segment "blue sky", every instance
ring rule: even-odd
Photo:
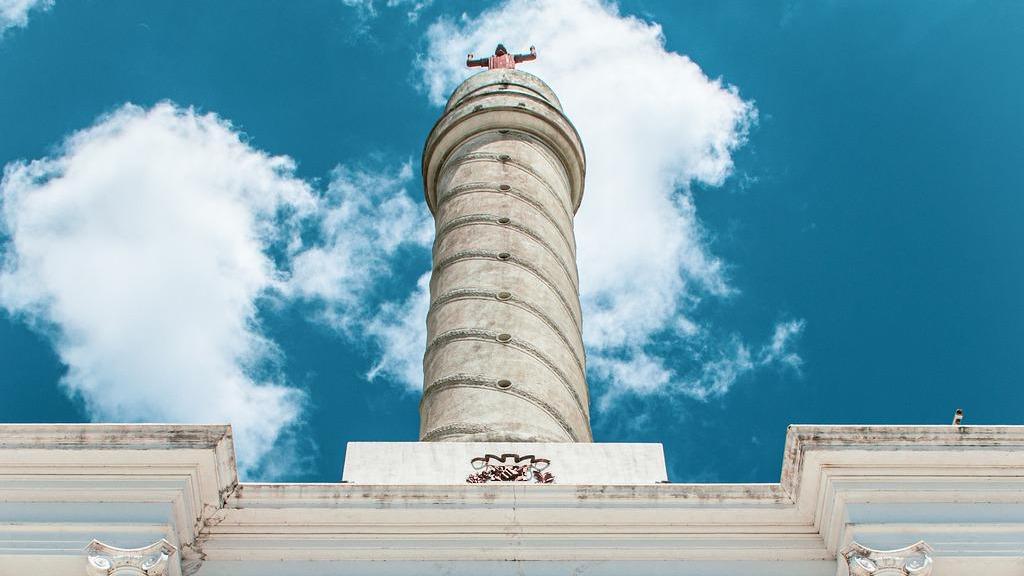
[[[1024,261],[1024,190],[1021,186],[1024,122],[1024,4],[1016,2],[721,2],[384,2],[0,2],[0,256],[0,422],[233,421],[245,476],[249,480],[336,481],[346,441],[415,441],[426,271],[432,230],[419,183],[418,156],[444,96],[465,73],[458,60],[468,51],[485,53],[499,38],[518,51],[536,43],[541,59],[524,67],[553,84],[583,136],[589,158],[587,191],[577,221],[595,438],[600,441],[664,442],[672,481],[777,482],[786,427],[790,423],[946,424],[959,406],[970,424],[1024,424]]]

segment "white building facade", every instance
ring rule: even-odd
[[[716,576],[804,576],[930,574],[938,576],[1018,576],[1024,573],[1024,427],[790,427],[781,482],[774,484],[565,484],[557,481],[565,466],[554,457],[547,468],[557,480],[549,485],[526,481],[436,484],[250,484],[237,482],[229,427],[145,425],[8,425],[0,428],[0,575],[71,575],[76,574],[246,576],[421,574],[626,574]],[[466,477],[477,471],[463,460]]]

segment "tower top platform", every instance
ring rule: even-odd
[[[479,134],[504,130],[537,138],[555,151],[568,173],[572,210],[576,211],[582,202],[586,164],[584,148],[577,130],[563,112],[562,104],[550,87],[534,75],[516,69],[494,69],[473,75],[458,86],[450,97],[443,113],[433,127],[426,141],[422,159],[422,170],[426,203],[434,215],[437,209],[437,189],[440,177],[440,169],[459,145]]]
[[[466,99],[478,94],[496,89],[519,93],[534,98],[541,98],[562,112],[561,103],[554,92],[548,85],[535,75],[516,69],[493,69],[474,74],[461,83],[450,96],[445,108],[446,113]]]

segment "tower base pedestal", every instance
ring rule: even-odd
[[[662,444],[614,443],[513,443],[491,442],[472,443],[456,442],[349,442],[347,447],[342,481],[350,483],[385,485],[450,485],[486,483],[521,483],[585,485],[634,485],[662,483],[668,481]]]

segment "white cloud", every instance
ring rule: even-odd
[[[406,15],[410,23],[418,21],[420,13],[425,9],[429,7],[433,4],[433,0],[387,0],[387,6],[391,8],[402,7],[406,9]]]
[[[383,5],[390,9],[401,8],[406,10],[406,17],[410,23],[418,21],[421,12],[433,4],[433,0],[384,0]],[[378,7],[381,3],[379,0],[342,0],[342,4],[356,9],[360,17],[364,19],[376,18],[379,14]]]
[[[30,10],[46,10],[50,8],[54,5],[54,0],[0,0],[0,37],[6,29],[17,27],[25,27],[28,23]]]
[[[803,364],[802,358],[790,349],[794,339],[803,333],[806,322],[800,319],[777,323],[770,343],[763,348],[759,358],[762,363],[779,363],[798,371]]]
[[[368,374],[369,380],[375,380],[383,375],[406,386],[410,390],[421,390],[423,378],[423,355],[427,337],[425,320],[429,307],[429,286],[430,272],[419,277],[416,290],[403,302],[386,302],[367,323],[366,333],[372,336],[381,348],[380,358]]]
[[[362,170],[341,166],[334,170],[326,193],[321,200],[316,223],[317,243],[292,258],[292,276],[287,288],[289,295],[319,303],[323,321],[347,333],[353,326],[365,324],[373,313],[368,296],[377,281],[391,274],[394,254],[404,246],[429,246],[433,233],[433,223],[423,203],[414,201],[405,188],[413,179],[412,165],[407,162],[395,170],[384,169]]]
[[[705,333],[697,337],[690,337],[676,343],[675,354],[691,359],[693,365],[681,371],[667,366],[664,357],[649,355],[640,347],[618,357],[606,355],[591,357],[590,368],[592,373],[609,382],[618,383],[598,399],[597,407],[600,412],[610,409],[618,398],[627,393],[643,396],[656,395],[683,396],[700,402],[724,395],[742,377],[760,368],[778,367],[799,372],[803,362],[799,355],[792,350],[794,340],[802,334],[805,324],[803,320],[777,322],[770,341],[754,352],[735,334],[722,343],[708,342],[713,337]]]
[[[40,160],[7,164],[1,186],[2,225],[8,237],[0,280],[0,305],[48,334],[68,370],[62,382],[69,393],[82,399],[92,420],[104,421],[232,422],[243,473],[257,470],[283,432],[300,422],[304,393],[284,384],[276,371],[280,351],[263,335],[257,320],[257,301],[282,286],[282,275],[268,254],[298,249],[296,220],[314,210],[316,200],[307,185],[293,175],[294,165],[288,157],[270,156],[247,145],[227,121],[164,103],[147,110],[127,105],[68,138],[55,155]]]
[[[341,0],[343,5],[356,9],[361,18],[372,18],[377,16],[376,2],[373,0]]]
[[[310,303],[318,318],[354,341],[379,342],[386,352],[368,377],[387,375],[399,380],[418,379],[426,310],[415,306],[415,317],[397,318],[397,303],[377,304],[380,280],[396,272],[394,257],[406,246],[422,251],[431,244],[433,225],[425,206],[406,191],[414,176],[411,164],[369,169],[335,167],[325,190],[319,193],[295,176],[291,158],[270,156],[249,146],[227,121],[164,103],[149,110],[127,105],[67,139],[52,158],[7,164],[0,188],[0,257],[0,305],[49,336],[68,370],[62,384],[71,396],[81,398],[91,419],[100,421],[232,422],[243,473],[270,476],[287,471],[287,462],[302,462],[295,437],[286,433],[301,425],[305,395],[285,382],[279,371],[283,358],[276,344],[265,336],[256,318],[261,303]]]
[[[320,320],[353,340],[368,340],[378,346],[381,355],[366,377],[372,381],[383,376],[417,390],[422,382],[422,356],[426,338],[425,325],[429,296],[427,286],[429,273],[420,278],[417,290],[403,301],[374,302],[381,281],[402,267],[396,257],[402,249],[415,249],[409,256],[419,265],[415,251],[425,251],[431,244],[434,232],[433,221],[423,202],[412,198],[407,189],[414,179],[411,163],[405,162],[397,170],[336,168],[326,194],[321,201],[317,227],[317,243],[292,258],[293,273],[287,289],[290,296],[315,303]]]
[[[643,395],[672,389],[698,398],[724,393],[738,377],[761,364],[735,336],[714,337],[714,328],[696,319],[699,304],[708,297],[724,298],[733,294],[721,260],[710,252],[690,188],[693,183],[720,186],[733,170],[732,153],[743,144],[757,113],[752,103],[741,98],[736,88],[707,77],[690,58],[667,50],[659,25],[619,13],[616,5],[595,0],[511,0],[479,15],[463,15],[459,21],[439,20],[427,30],[428,57],[421,62],[422,86],[433,104],[443,104],[451,90],[473,71],[464,68],[465,53],[487,54],[499,41],[518,52],[536,44],[540,59],[522,66],[551,85],[583,138],[588,160],[586,192],[576,221],[585,335],[592,375],[607,384],[607,395],[629,392]],[[704,361],[697,364],[680,362],[679,347],[698,352]],[[670,354],[659,344],[668,340],[680,342]],[[799,357],[789,351],[787,364],[798,365]]]

